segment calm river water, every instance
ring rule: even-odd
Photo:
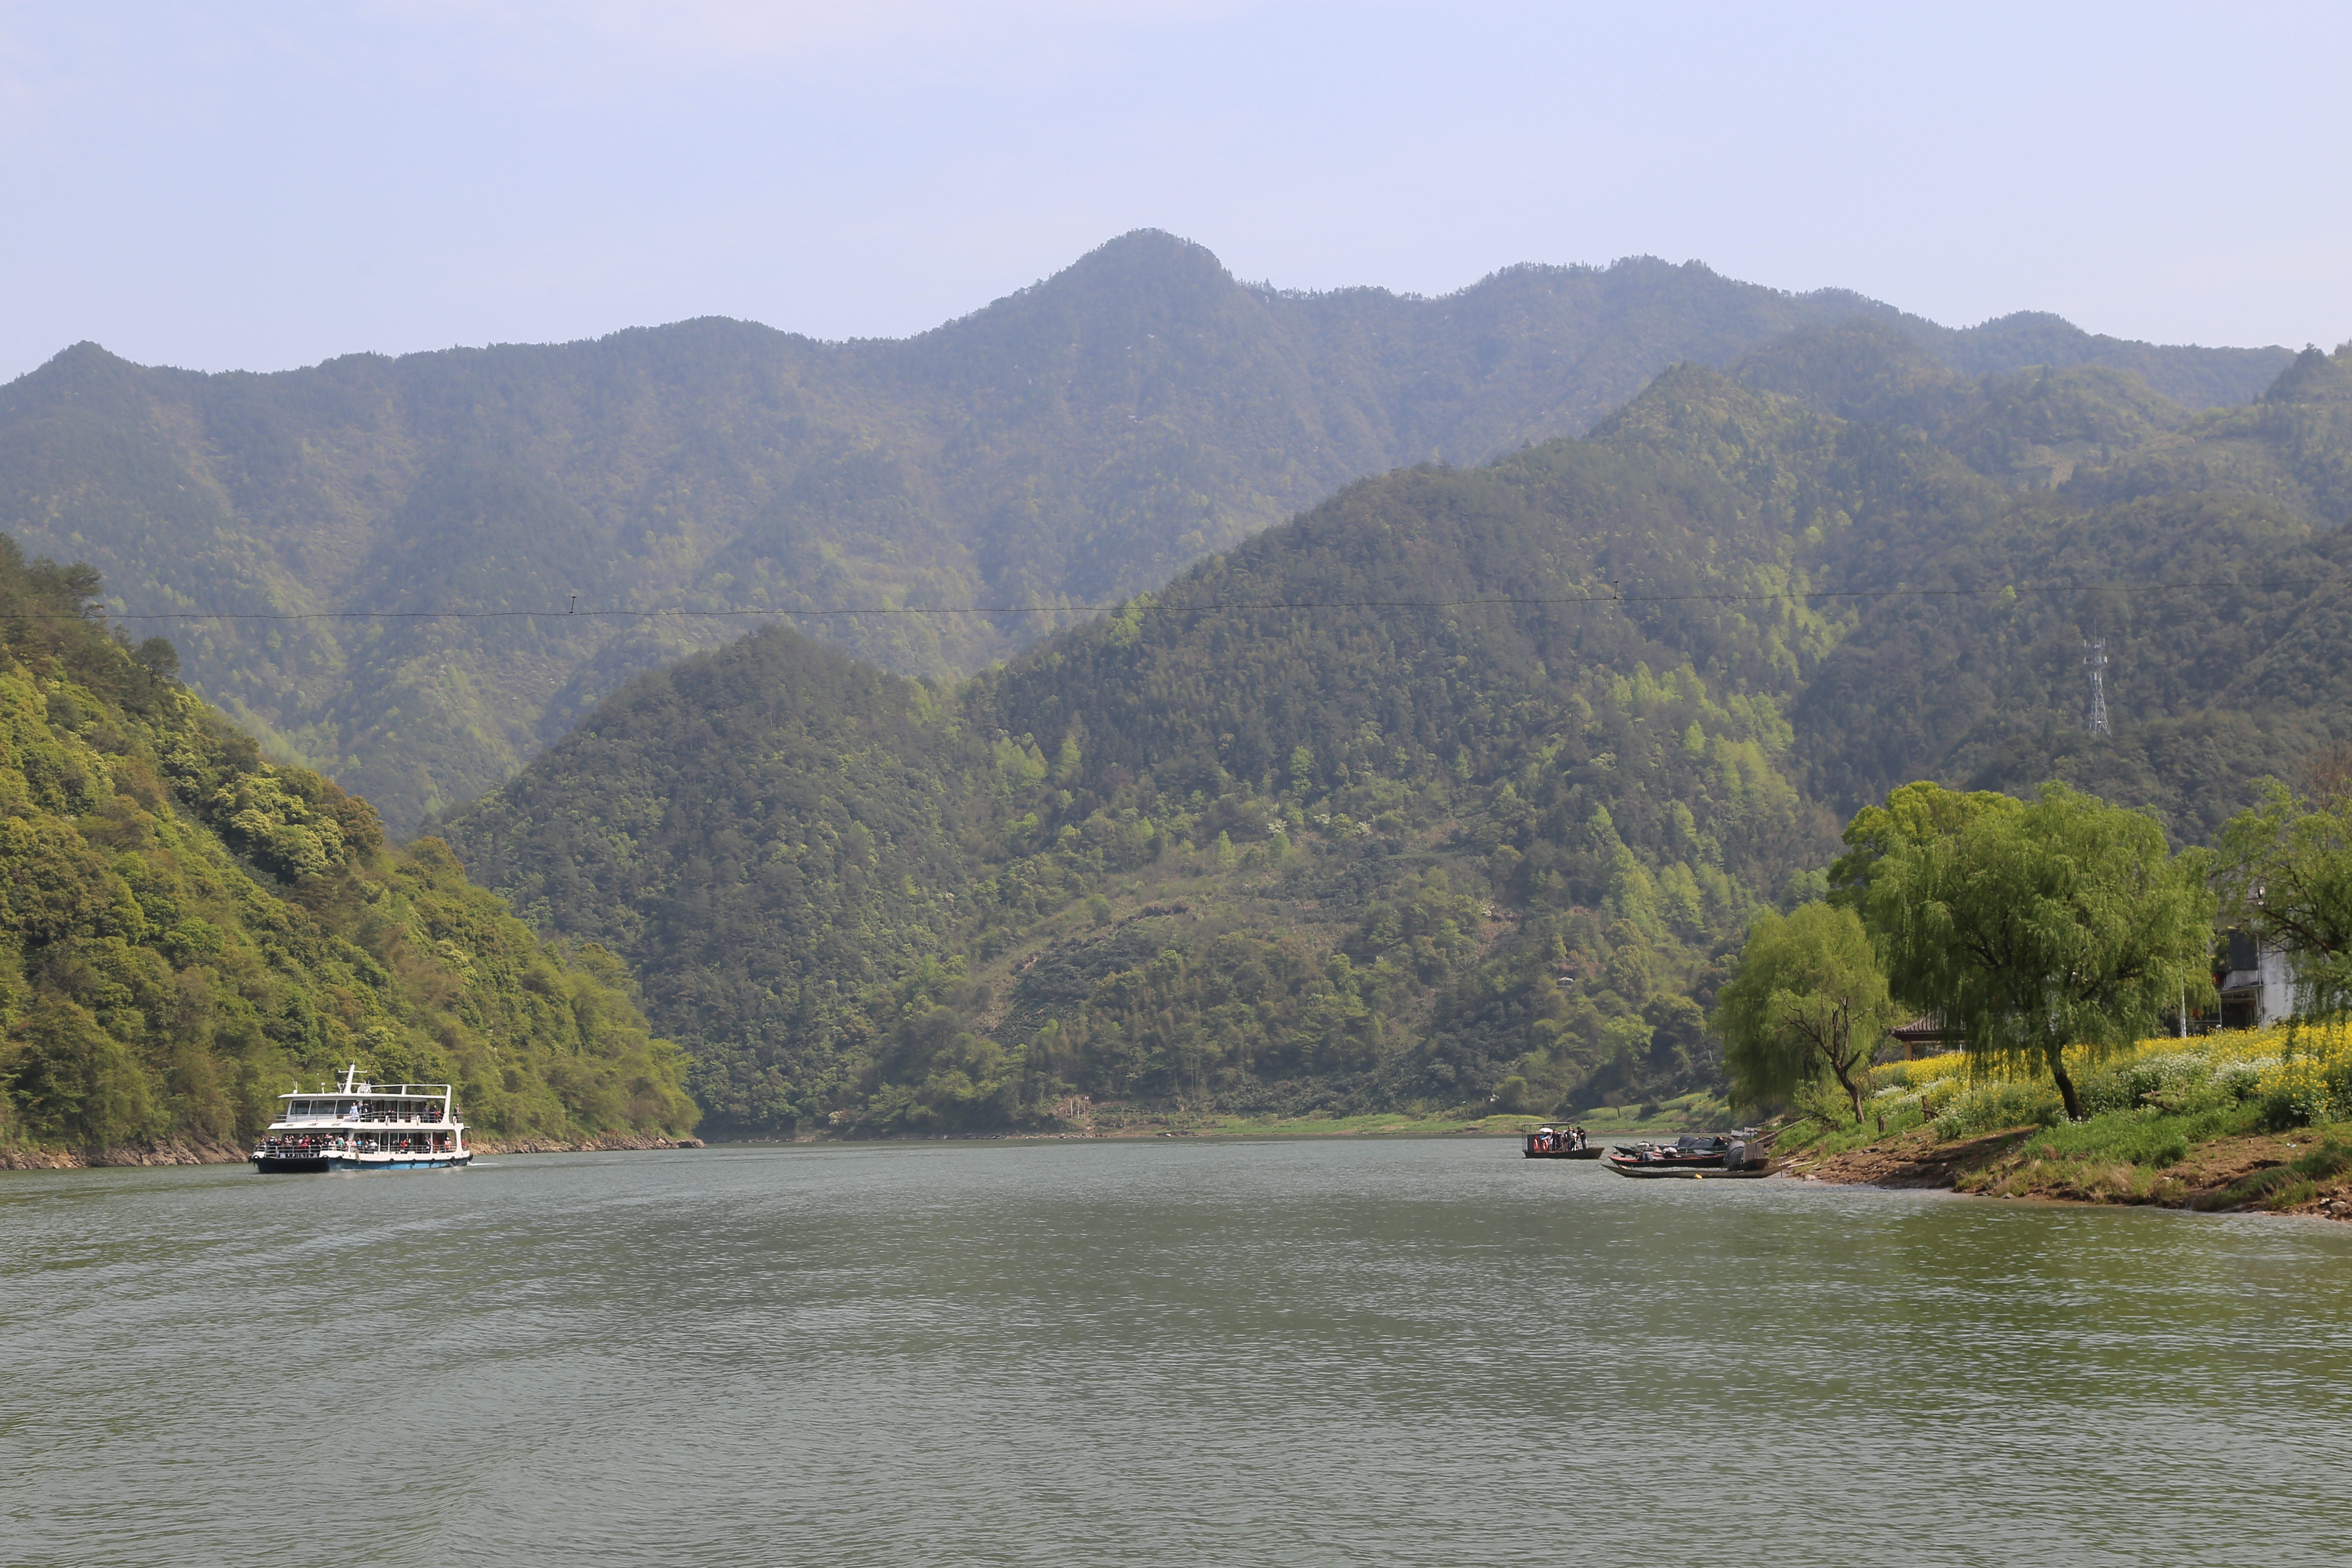
[[[0,1558],[11,1563],[1629,1563],[2336,1564],[2352,1554],[2342,1463],[2352,1431],[2352,1226],[2012,1205],[1783,1183],[1632,1184],[1584,1164],[1521,1162],[1508,1142],[1452,1141],[929,1145],[505,1158],[466,1173],[261,1179],[244,1168],[0,1175]]]

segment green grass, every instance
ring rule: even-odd
[[[2261,1111],[2257,1106],[2240,1106],[2175,1116],[2150,1110],[2104,1113],[2076,1123],[2058,1125],[2037,1136],[2023,1151],[2027,1158],[2112,1160],[2158,1170],[2185,1159],[2192,1147],[2217,1138],[2253,1131]]]
[[[1719,1096],[1699,1091],[1656,1103],[1650,1114],[1644,1115],[1640,1106],[1594,1108],[1564,1116],[1544,1119],[1552,1122],[1581,1126],[1591,1133],[1622,1133],[1663,1131],[1722,1131],[1735,1124],[1728,1106]]]
[[[1885,1113],[1882,1131],[1880,1112],[1867,1110],[1862,1123],[1830,1124],[1815,1120],[1798,1124],[1783,1134],[1778,1144],[1780,1152],[1827,1156],[1864,1147],[1904,1134],[1924,1124],[1916,1101],[1907,1101]]]
[[[2315,1195],[2318,1182],[2339,1174],[2352,1167],[2352,1148],[2328,1140],[2291,1163],[2251,1173],[2222,1191],[2202,1199],[2198,1206],[2210,1210],[2231,1209],[2257,1203],[2268,1209],[2292,1208]]]
[[[1299,1117],[1219,1115],[1107,1108],[1094,1119],[1097,1131],[1109,1136],[1157,1136],[1241,1137],[1255,1136],[1422,1136],[1475,1131],[1496,1135],[1514,1135],[1541,1124],[1582,1126],[1596,1138],[1726,1131],[1731,1124],[1727,1109],[1719,1098],[1698,1092],[1658,1103],[1647,1117],[1639,1107],[1606,1108],[1566,1117],[1542,1117],[1523,1113],[1489,1114],[1382,1112],[1346,1117],[1310,1115]]]

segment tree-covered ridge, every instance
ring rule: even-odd
[[[2040,489],[2067,481],[2078,468],[2096,468],[2192,424],[2191,409],[2155,391],[2138,375],[2112,364],[2033,365],[2011,372],[1967,375],[1932,355],[1895,325],[1866,316],[1824,327],[1800,329],[1744,356],[1729,372],[1743,385],[1780,395],[1847,420],[1916,430],[1973,470],[2013,489]]]
[[[1842,816],[1915,776],[2021,792],[2053,777],[2114,800],[2155,805],[2179,840],[2201,843],[2249,802],[2248,784],[2342,737],[2351,690],[2345,651],[2345,518],[2319,502],[2352,446],[2338,391],[2352,353],[2303,356],[2254,406],[2209,413],[2075,467],[2062,484],[1962,518],[1947,503],[1856,531],[1850,558],[1829,580],[1891,592],[1863,608],[1855,626],[1790,709],[1815,794]],[[2082,663],[2085,637],[2105,640],[2112,736],[2087,735],[2088,685]]]
[[[2352,342],[2329,354],[2308,348],[2287,366],[2261,397],[2244,405],[2209,411],[2104,472],[2085,475],[2079,489],[2084,499],[2112,501],[2187,490],[2222,490],[2270,502],[2317,524],[2333,528],[2352,521]]]
[[[84,608],[100,582],[91,569],[25,562],[13,542],[0,539],[0,1142],[95,1150],[172,1141],[217,1144],[251,1137],[269,1118],[274,1095],[356,1064],[383,1081],[455,1081],[467,1116],[489,1135],[561,1137],[683,1131],[694,1121],[677,1048],[651,1037],[618,961],[599,948],[562,959],[463,872],[438,840],[390,850],[369,805],[307,769],[265,763],[257,746],[177,682],[172,646],[157,638],[133,647]]]
[[[1367,483],[951,695],[880,675],[779,628],[637,682],[505,789],[445,825],[470,865],[551,931],[611,940],[644,970],[653,1015],[696,1052],[698,1093],[720,1127],[977,1124],[1019,1119],[1062,1093],[1273,1106],[1479,1100],[1507,1079],[1517,1100],[1668,1092],[1707,1074],[1692,990],[1752,907],[1828,838],[1787,777],[1789,731],[1776,699],[1827,653],[1837,628],[1785,596],[1816,546],[1704,463],[1591,442],[1553,444],[1478,470],[1417,470]],[[1553,603],[1430,605],[1507,595]]]
[[[1149,232],[1116,240],[1042,284],[908,341],[821,343],[747,323],[707,319],[572,344],[343,358],[288,374],[203,375],[132,366],[84,344],[0,391],[0,521],[34,549],[95,562],[124,610],[368,611],[618,609],[1100,603],[1147,588],[1365,475],[1426,461],[1468,463],[1585,430],[1677,360],[1725,365],[1783,333],[1867,317],[1916,353],[1984,375],[2031,363],[2128,369],[2189,407],[2243,402],[2279,372],[2285,352],[2172,349],[2091,338],[2052,318],[2015,318],[1956,333],[1842,291],[1796,297],[1647,259],[1599,268],[1517,267],[1435,300],[1362,289],[1298,295],[1238,283],[1201,247]],[[192,683],[280,754],[306,761],[379,804],[396,830],[495,785],[631,675],[733,635],[740,622],[611,620],[583,614],[562,620],[205,623],[176,628]],[[887,668],[945,678],[979,669],[1076,616],[877,616],[801,623]]]
[[[2158,809],[2178,840],[2200,840],[2339,722],[2338,534],[2269,498],[2218,488],[2110,500],[2100,485],[2164,444],[2220,437],[2323,471],[2330,450],[2246,413],[2184,415],[2120,374],[1963,375],[1927,365],[1885,331],[1840,329],[1788,344],[1772,374],[1805,397],[1761,391],[1763,354],[1729,374],[1676,366],[1594,431],[1465,470],[1429,466],[1368,481],[953,691],[887,678],[775,630],[626,690],[511,785],[447,824],[468,860],[553,931],[607,938],[647,971],[655,1016],[696,1053],[698,1091],[721,1128],[1003,1126],[1074,1095],[1257,1108],[1502,1102],[1531,1110],[1667,1093],[1714,1075],[1701,1016],[1753,910],[1810,897],[1839,818],[1915,776],[2024,793],[2051,776]],[[2106,637],[2115,735],[2084,733],[2083,637]],[[2267,401],[2330,382],[2302,361]]]
[[[701,1101],[734,1126],[772,1129],[835,1106],[844,1065],[873,1048],[873,1001],[902,976],[946,955],[977,858],[969,837],[992,828],[971,811],[992,757],[955,725],[930,689],[777,627],[636,679],[488,805],[462,815],[449,828],[470,866],[499,885],[540,929],[610,946],[643,975],[646,1004],[666,1032],[694,1043]]]

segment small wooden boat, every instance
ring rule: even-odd
[[[1761,1178],[1770,1173],[1768,1165],[1760,1163],[1738,1168],[1723,1167],[1712,1169],[1623,1160],[1612,1155],[1603,1163],[1619,1174],[1636,1179],[1735,1180]]]
[[[1719,1135],[1710,1140],[1686,1135],[1672,1145],[1644,1142],[1631,1146],[1618,1145],[1612,1152],[1611,1160],[1613,1164],[1621,1161],[1650,1165],[1690,1169],[1722,1168],[1732,1140]]]
[[[1523,1135],[1523,1159],[1544,1159],[1592,1160],[1601,1157],[1602,1147],[1591,1143],[1578,1131],[1544,1126]]]
[[[1647,1144],[1633,1149],[1618,1148],[1606,1160],[1609,1168],[1622,1175],[1640,1179],[1669,1178],[1696,1179],[1708,1178],[1750,1179],[1769,1174],[1769,1155],[1765,1148],[1750,1141],[1752,1132],[1742,1131],[1705,1140],[1686,1136],[1672,1146]]]

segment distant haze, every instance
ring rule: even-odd
[[[545,611],[578,601],[589,613],[551,620],[171,622],[188,679],[276,748],[361,789],[398,831],[496,784],[629,675],[744,629],[739,614],[814,615],[805,628],[893,669],[947,677],[981,668],[1106,600],[1149,588],[1360,477],[1432,459],[1464,464],[1582,431],[1678,361],[1728,365],[1778,344],[1754,369],[1777,386],[1873,416],[1944,421],[1915,395],[1958,379],[2044,365],[2135,379],[2097,395],[2140,410],[2092,434],[2077,414],[1970,452],[2008,482],[2035,488],[2202,408],[2245,404],[2289,366],[2287,351],[2163,347],[2084,334],[2053,315],[2021,313],[1958,333],[1835,290],[1796,296],[1654,260],[1597,269],[1517,268],[1435,301],[1361,289],[1304,297],[1241,284],[1202,246],[1146,229],[1101,246],[1045,282],[914,339],[827,344],[716,317],[565,345],[349,357],[270,376],[142,369],[86,342],[0,388],[0,526],[26,550],[96,565],[120,612]],[[901,616],[887,606],[1055,605],[1049,615]],[[728,611],[727,619],[637,621],[653,610]]]
[[[1028,284],[1112,234],[1157,226],[1209,245],[1242,277],[1318,289],[1365,283],[1442,294],[1512,262],[1597,263],[1643,253],[1796,291],[1846,287],[1956,327],[2031,308],[2127,340],[2292,347],[2352,337],[2352,214],[2345,203],[2352,102],[2331,84],[2352,35],[2340,9],[1987,5],[1961,8],[1295,5],[1183,0],[1110,6],[1055,0],[978,7],[887,0],[866,5],[421,0],[320,8],[265,0],[80,8],[0,2],[0,190],[13,240],[1,257],[0,379],[89,339],[140,363],[277,370],[345,353],[571,339],[717,313],[827,338],[907,335]]]

